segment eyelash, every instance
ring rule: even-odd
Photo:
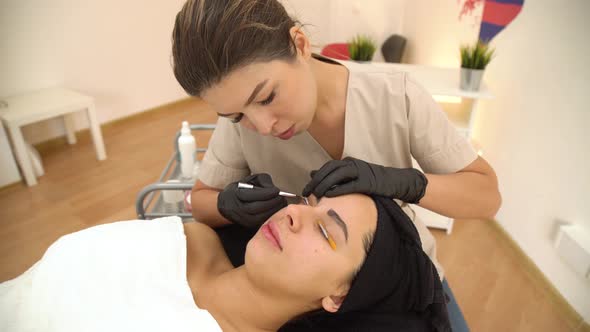
[[[276,95],[276,94],[273,90],[269,96],[268,98],[258,103],[261,104],[259,105],[265,106],[270,104],[274,99]],[[244,117],[244,113],[239,113],[239,115],[231,120],[232,123],[239,123],[242,119]]]
[[[232,119],[231,120],[232,123],[239,123],[242,119],[244,115],[244,113],[238,113],[240,114],[236,117]]]
[[[272,91],[268,98],[260,102],[259,103],[259,104],[264,106],[268,105],[273,101],[276,94],[275,95],[275,91]]]
[[[317,225],[318,230],[322,236],[329,244],[329,237],[326,229],[326,233],[324,233],[323,229],[322,231],[322,227],[320,223],[318,222],[316,222],[316,227]]]

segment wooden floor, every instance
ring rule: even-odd
[[[173,138],[183,119],[193,123],[214,123],[215,115],[198,101],[192,100],[177,103],[102,127],[108,158],[105,162],[97,162],[88,132],[78,134],[78,144],[70,146],[65,143],[65,138],[56,144],[42,146],[41,151],[46,174],[39,179],[39,184],[31,188],[19,183],[0,190],[0,281],[11,279],[23,272],[41,257],[50,244],[62,235],[99,224],[135,218],[134,198],[142,187],[156,181],[172,152]],[[434,231],[439,247],[439,258],[446,270],[447,277],[472,331],[590,331],[578,315],[573,315],[542,284],[523,267],[522,260],[504,236],[489,221],[471,220],[457,220],[451,237],[440,231]],[[207,141],[207,137],[197,137],[198,144]]]

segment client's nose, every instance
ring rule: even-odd
[[[302,209],[306,206],[292,204],[285,207],[286,211],[287,225],[290,231],[296,233],[300,231],[302,226],[302,219],[304,216]]]

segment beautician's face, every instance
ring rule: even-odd
[[[246,252],[246,268],[250,275],[261,284],[278,294],[286,294],[291,297],[299,297],[305,301],[313,301],[348,290],[351,275],[359,268],[365,257],[363,238],[368,234],[373,234],[376,226],[377,213],[374,203],[367,195],[348,195],[332,198],[323,198],[319,203],[312,198],[309,205],[290,205],[273,215],[257,233],[249,243]],[[322,220],[337,247],[334,251],[316,224],[317,219]],[[269,237],[268,229],[272,229],[273,239]]]
[[[235,70],[225,77],[222,81],[205,91],[201,96],[213,109],[220,116],[226,117],[249,129],[257,131],[260,135],[272,135],[283,139],[287,139],[306,130],[310,125],[314,115],[317,101],[316,82],[310,67],[310,54],[306,37],[292,29],[298,49],[296,59],[292,62],[277,60],[269,62],[257,62]]]

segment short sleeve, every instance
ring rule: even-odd
[[[198,177],[201,182],[210,187],[222,189],[228,184],[239,180],[250,174],[250,170],[244,157],[239,130],[235,124],[224,118],[219,118],[215,129],[209,143],[207,150],[199,168],[199,173]]]
[[[454,173],[467,166],[477,158],[477,154],[467,139],[461,135],[448,119],[445,113],[426,90],[406,75],[406,109],[408,116],[411,153],[425,173],[442,174]]]

